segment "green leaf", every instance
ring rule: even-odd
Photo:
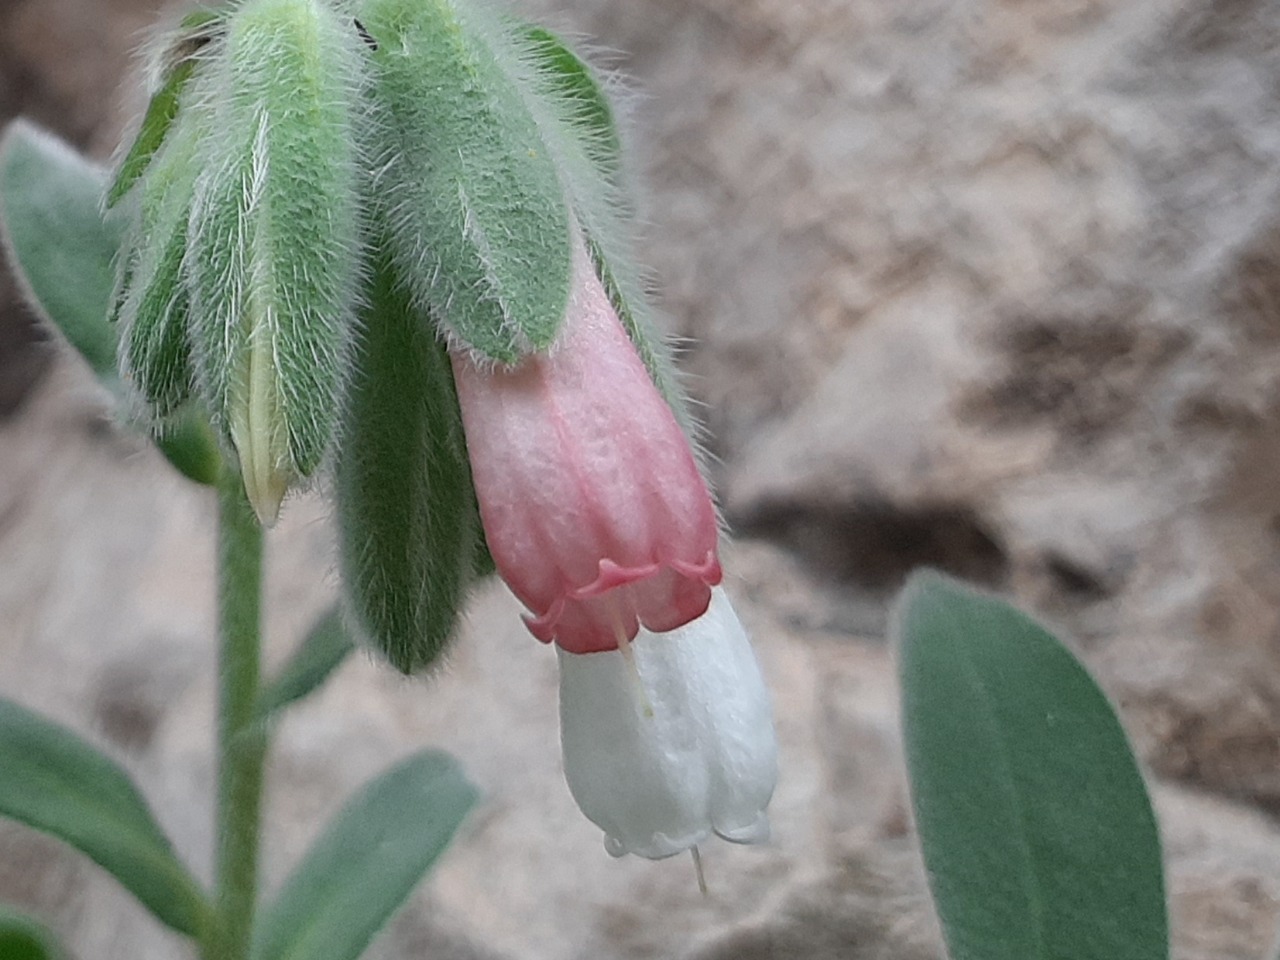
[[[932,572],[911,579],[898,603],[896,619],[904,737],[915,815],[933,894],[953,960],[1166,960],[1168,953],[1166,899],[1157,826],[1141,774],[1113,708],[1083,667],[1051,633],[1012,606]]]
[[[337,467],[337,508],[342,578],[352,619],[366,639],[405,674],[416,672],[434,663],[453,634],[464,595],[474,572],[482,571],[487,561],[450,361],[427,318],[411,306],[384,255],[376,266],[348,390]]]
[[[442,0],[364,0],[359,16],[377,43],[373,105],[379,119],[372,128],[380,139],[372,147],[391,230],[392,250],[416,301],[463,343],[494,360],[512,364],[529,352],[546,348],[554,339],[567,307],[571,274],[571,246],[568,202],[550,150],[521,90],[518,63],[500,24],[488,21],[479,6]]]
[[[189,302],[183,270],[189,222],[200,164],[199,145],[206,128],[200,111],[190,111],[179,120],[168,142],[152,163],[133,210],[134,219],[118,263],[119,277],[113,321],[118,324],[123,344],[121,359],[125,374],[147,404],[153,423],[163,426],[188,400],[192,390],[192,366],[189,341]]]
[[[259,716],[265,718],[279,709],[305,697],[320,687],[353,650],[354,645],[348,636],[339,611],[334,608],[319,619],[273,681],[263,690],[258,707]]]
[[[558,36],[538,25],[523,25],[532,56],[545,78],[544,94],[560,102],[564,110],[563,117],[577,130],[584,145],[608,178],[616,183],[621,176],[623,166],[621,141],[617,128],[614,109],[595,71]]]
[[[286,882],[275,900],[260,916],[251,953],[252,960],[356,960],[442,852],[478,796],[453,759],[441,753],[427,752],[412,756],[364,787],[341,811]]]
[[[57,138],[21,120],[9,126],[0,144],[0,236],[30,305],[47,325],[60,331],[117,399],[126,394],[116,371],[117,329],[108,320],[114,284],[114,261],[122,238],[118,224],[103,220],[99,205],[106,174]],[[204,415],[189,407],[177,414],[157,443],[170,462],[185,475],[199,483],[215,483],[220,456]]]
[[[195,402],[189,403],[172,416],[164,426],[161,434],[154,442],[173,467],[189,479],[207,486],[215,486],[222,466],[222,457],[218,449],[217,440],[208,421]]]
[[[109,384],[116,384],[116,334],[107,321],[114,283],[113,262],[121,236],[117,225],[105,222],[99,210],[106,174],[55,137],[22,120],[12,122],[0,143],[0,234],[28,303],[53,328],[59,330],[101,379]]]
[[[152,96],[135,140],[120,165],[115,178],[106,196],[106,207],[111,209],[127,194],[147,170],[153,157],[163,144],[178,113],[183,92],[198,63],[197,55],[201,49],[219,35],[227,16],[226,11],[207,8],[198,8],[187,13],[164,47],[161,68],[161,86]]]
[[[0,906],[0,960],[60,960],[65,954],[53,934],[33,919]]]
[[[115,763],[74,734],[7,700],[0,701],[0,814],[57,837],[82,852],[109,872],[162,922],[180,932],[196,938],[209,917],[209,908],[199,885],[178,859],[130,778]]]
[[[222,23],[228,17],[228,10],[224,8],[199,7],[186,13],[180,23],[180,29],[188,31],[206,31]]]
[[[292,478],[312,475],[329,447],[337,414],[337,398],[352,336],[362,252],[355,126],[366,51],[352,26],[328,5],[307,0],[250,0],[236,7],[217,59],[197,79],[196,99],[210,103],[214,135],[206,138],[204,165],[188,236],[192,352],[204,400],[220,433],[236,447],[250,498],[261,515],[270,517]]]
[[[177,64],[158,91],[151,98],[136,139],[120,165],[117,175],[106,195],[106,207],[112,208],[129,192],[146,170],[152,158],[163,142],[178,112],[181,95],[195,68],[195,62],[189,59]]]

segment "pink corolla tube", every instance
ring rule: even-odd
[[[613,650],[636,637],[641,626],[653,632],[667,632],[702,616],[722,575],[717,552],[718,524],[709,493],[687,439],[627,335],[580,241],[575,249],[570,300],[558,339],[546,353],[532,355],[510,368],[479,363],[461,350],[451,356],[482,524],[498,572],[530,612],[525,621],[535,637],[577,654]]]

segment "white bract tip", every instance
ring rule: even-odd
[[[707,613],[683,627],[659,635],[643,630],[632,644],[634,670],[619,651],[573,654],[560,648],[560,708],[565,770],[570,790],[584,814],[604,831],[606,851],[617,857],[629,853],[656,860],[690,849],[713,833],[736,843],[762,843],[770,834],[766,811],[777,780],[777,752],[770,700],[748,638],[722,588],[714,588]]]

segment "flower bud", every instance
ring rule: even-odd
[[[664,634],[641,633],[632,646],[634,664],[628,664],[621,651],[576,654],[560,649],[560,714],[565,773],[572,794],[585,815],[605,832],[605,847],[614,857],[630,853],[654,860],[692,848],[713,833],[737,843],[761,843],[770,835],[766,810],[777,780],[777,750],[769,696],[746,634],[722,589],[716,588],[705,614],[683,627]]]
[[[273,522],[288,486],[316,470],[332,437],[349,356],[354,304],[362,259],[355,121],[362,81],[362,45],[355,31],[320,0],[249,0],[231,13],[218,53],[193,80],[192,96],[210,113],[211,131],[204,143],[184,263],[191,292],[191,337],[197,385],[217,426],[236,451],[250,502],[265,525]]]
[[[487,542],[500,575],[532,613],[526,622],[536,637],[576,653],[615,649],[636,635],[641,624],[653,631],[671,630],[703,614],[720,576],[717,517],[688,441],[627,336],[580,242],[574,254],[572,292],[560,336],[547,353],[530,356],[513,368],[480,365],[466,353],[453,353],[453,365],[476,492]]]

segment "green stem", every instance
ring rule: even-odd
[[[260,630],[262,563],[262,531],[244,493],[243,481],[237,471],[225,467],[219,480],[219,687],[218,770],[215,926],[205,939],[204,960],[247,960],[256,902],[260,814],[266,736],[255,715],[260,683]]]

